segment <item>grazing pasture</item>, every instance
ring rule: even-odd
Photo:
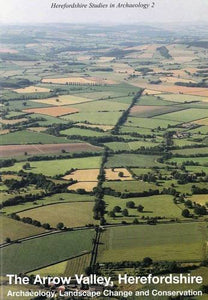
[[[107,188],[109,187],[110,188],[118,192],[125,193],[137,192],[140,193],[145,191],[149,191],[150,189],[155,190],[160,188],[155,185],[156,184],[140,181],[131,181],[127,180],[129,181],[115,181],[105,182],[103,186]]]
[[[18,205],[13,206],[9,206],[2,209],[2,212],[6,214],[17,213],[26,210],[34,208],[43,207],[44,205],[48,205],[64,203],[77,202],[88,202],[92,201],[93,203],[94,199],[93,196],[89,195],[83,195],[72,193],[57,193],[59,194],[54,194],[35,201],[33,202],[28,202],[22,203]]]
[[[174,154],[178,154],[186,156],[190,155],[203,154],[207,154],[208,157],[208,147],[203,147],[201,148],[192,148],[177,150],[173,150],[172,153]]]
[[[104,112],[123,111],[127,109],[129,105],[128,103],[124,103],[113,101],[111,100],[110,104],[109,101],[105,100],[100,100],[98,101],[89,102],[85,103],[77,104],[71,107],[78,109],[78,110],[81,114],[82,111],[83,113],[88,112],[92,113],[93,112]]]
[[[42,276],[49,276],[47,275],[54,276],[70,276],[74,277],[75,274],[84,274],[85,269],[89,266],[90,262],[91,255],[89,254],[85,254],[78,257],[70,259],[60,263],[40,269],[36,271],[32,272],[32,274],[37,275],[35,274]]]
[[[90,169],[99,168],[101,161],[101,157],[97,156],[95,157],[73,158],[57,160],[42,161],[38,161],[30,162],[30,167],[29,172],[37,173],[41,173],[47,176],[54,176],[60,174],[64,174],[67,170],[68,172],[71,168],[84,169]],[[7,171],[9,170],[18,172],[18,171],[22,169],[24,162],[19,162],[15,164],[15,165],[8,168],[2,168],[2,171]],[[56,166],[56,168],[53,167]]]
[[[205,254],[204,251],[204,246],[206,242],[207,229],[205,223],[196,223],[188,224],[174,224],[151,226],[147,225],[135,226],[125,226],[110,228],[103,233],[101,237],[101,245],[99,246],[98,257],[98,262],[103,263],[101,262],[134,261],[141,261],[145,257],[150,257],[155,261],[159,261],[163,260],[170,261],[194,261],[203,260]],[[181,239],[181,232],[183,232],[183,239]]]
[[[126,155],[127,154],[122,154],[118,155],[117,154],[109,156],[106,166],[107,168],[114,167],[128,167],[126,166],[133,167],[137,166],[140,167],[150,167],[157,166],[161,165],[161,164],[157,162],[157,158],[159,158],[159,156],[147,155],[134,154],[130,154]]]
[[[180,165],[181,164],[184,162],[188,161],[192,161],[199,164],[199,165],[203,165],[205,166],[207,165],[208,157],[208,156],[206,157],[174,157],[168,161],[172,162],[173,162],[173,161]]]
[[[172,120],[159,119],[159,120],[156,118],[145,118],[133,117],[129,117],[126,122],[125,125],[128,126],[132,126],[141,127],[142,129],[138,129],[138,133],[140,133],[142,134],[143,127],[144,128],[148,128],[152,129],[156,128],[160,126],[162,128],[167,128],[169,124],[170,125],[176,125],[181,122],[172,121]],[[160,117],[161,119],[161,116]]]
[[[168,101],[163,100],[161,96],[153,96],[149,95],[151,96],[144,96],[140,97],[137,103],[138,105],[149,106],[165,106],[175,104],[174,102]]]
[[[5,248],[1,249],[1,256],[3,259],[1,262],[2,274],[15,274],[29,272],[36,269],[39,269],[46,266],[66,260],[78,255],[91,251],[92,247],[92,239],[94,236],[94,230],[79,230],[81,231],[64,232],[50,235],[43,237],[25,241],[19,244],[13,244]]]
[[[101,132],[94,130],[87,129],[83,128],[79,128],[73,127],[74,128],[65,129],[67,130],[60,131],[60,133],[68,136],[75,136],[79,135],[79,136],[96,137],[102,137],[104,135],[103,132]]]
[[[163,114],[172,112],[177,111],[179,111],[183,109],[183,107],[177,106],[156,106],[147,106],[135,105],[131,110],[130,115],[136,117],[149,117],[158,116]]]
[[[6,238],[9,237],[12,241],[18,239],[27,237],[45,232],[46,230],[42,228],[36,227],[32,225],[23,223],[19,221],[17,221],[5,216],[0,216],[1,229],[0,243],[4,243]]]
[[[92,210],[94,203],[92,202],[72,202],[70,203],[63,203],[51,205],[47,205],[45,206],[36,208],[19,213],[18,213],[22,219],[24,217],[29,217],[39,221],[43,224],[44,223],[49,223],[54,229],[59,222],[63,222],[65,226],[69,227],[73,227],[84,226],[90,223],[94,223]]]
[[[40,133],[28,131],[27,130],[23,130],[21,131],[11,132],[1,137],[1,144],[4,145],[17,145],[34,144],[38,144],[42,143],[53,144],[68,143],[69,141],[63,137],[58,137],[44,133]],[[11,147],[10,150],[14,146],[9,146]]]
[[[196,120],[201,119],[208,117],[208,109],[196,109],[192,108],[190,109],[186,109],[176,112],[169,113],[154,117],[155,118],[163,120],[169,120],[181,122],[188,122]]]
[[[127,222],[132,222],[136,218],[141,222],[143,222],[142,218],[147,217],[159,217],[169,219],[175,218],[182,219],[184,218],[181,215],[181,211],[184,207],[183,205],[179,206],[173,203],[173,196],[169,195],[153,195],[155,196],[142,197],[138,197],[123,199],[117,197],[109,196],[105,196],[105,202],[107,203],[106,210],[108,212],[112,211],[115,206],[119,206],[122,210],[126,208],[126,203],[132,200],[135,204],[135,208],[127,208],[129,215],[124,217],[121,212],[116,212],[116,217],[112,218],[106,214],[106,218],[111,222],[116,223],[121,223],[123,220]],[[142,212],[137,211],[137,207],[141,204],[144,208]]]
[[[62,117],[66,120],[68,120],[76,122],[89,122],[90,124],[111,125],[115,125],[122,114],[122,112],[117,111],[113,112],[89,112],[87,113],[83,112],[75,114],[72,114]]]
[[[208,98],[206,97],[197,96],[193,95],[179,94],[161,94],[160,97],[165,100],[167,101],[174,102],[181,102],[179,103],[187,102],[204,101],[208,100]]]

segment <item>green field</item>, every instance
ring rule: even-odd
[[[13,206],[9,206],[2,209],[2,212],[4,212],[7,214],[16,213],[23,210],[34,208],[41,207],[45,205],[60,203],[69,202],[87,202],[94,201],[94,197],[89,195],[84,195],[69,193],[57,193],[59,194],[54,194],[50,196],[45,197],[42,199],[37,200],[33,202],[28,202]]]
[[[52,124],[62,124],[67,123],[67,121],[63,119],[56,117],[54,117],[46,115],[37,114],[34,114],[30,115],[30,118],[35,120],[35,118],[40,118],[45,120],[41,121],[38,121],[39,126],[50,126]]]
[[[144,96],[140,97],[140,98],[137,104],[138,105],[145,105],[150,106],[148,105],[159,106],[170,105],[175,104],[174,102],[166,101],[163,100],[161,96]]]
[[[180,147],[194,145],[201,144],[199,143],[194,141],[188,140],[184,138],[182,139],[173,139],[174,146]]]
[[[100,101],[96,101],[85,103],[80,104],[72,105],[71,106],[78,109],[79,111],[84,113],[87,112],[91,113],[92,112],[98,112],[107,111],[109,112],[125,110],[128,108],[128,102],[127,104],[113,101],[111,99],[111,102],[104,100],[98,100]]]
[[[47,267],[40,269],[34,272],[31,273],[35,275],[37,275],[35,274],[42,276],[49,276],[47,275],[54,276],[73,276],[76,274],[84,274],[85,270],[86,267],[89,266],[90,262],[91,254],[85,254],[78,257],[70,259],[71,260],[66,261]]]
[[[179,206],[174,204],[173,200],[173,196],[167,195],[158,195],[156,196],[142,197],[138,197],[123,199],[115,197],[109,196],[105,196],[105,201],[107,204],[106,210],[108,212],[112,211],[115,206],[120,206],[122,210],[128,208],[129,216],[123,218],[122,213],[116,213],[116,217],[112,218],[106,215],[107,220],[114,223],[119,223],[123,221],[132,222],[136,218],[142,222],[141,217],[164,217],[168,219],[175,218],[184,219],[181,215],[182,209],[184,209],[184,205]],[[135,209],[131,209],[126,207],[126,203],[132,200],[135,204]],[[144,208],[143,212],[138,212],[136,208],[138,205],[142,205]]]
[[[14,240],[30,236],[38,234],[45,232],[46,231],[42,228],[39,228],[32,225],[26,224],[19,221],[16,221],[10,218],[3,216],[1,216],[0,219],[1,226],[0,227],[1,228],[0,243],[2,243],[6,241],[4,240],[8,237],[12,240]]]
[[[50,264],[56,263],[84,253],[92,250],[92,239],[94,235],[94,230],[80,230],[82,231],[69,232],[65,232],[51,235],[26,241],[19,244],[14,244],[7,247],[1,249],[1,254],[3,259],[1,262],[2,274],[6,274],[11,273],[11,274],[28,272],[37,269],[41,268]]]
[[[177,163],[178,164],[182,164],[184,162],[188,161],[192,161],[198,163],[200,164],[198,165],[204,165],[206,166],[208,161],[208,157],[184,157],[176,158],[174,157],[171,159],[167,161],[173,162],[172,161]]]
[[[203,147],[201,148],[192,148],[177,150],[173,150],[172,153],[174,154],[178,154],[186,156],[190,155],[203,154],[207,154],[208,157],[208,147]]]
[[[115,181],[105,182],[103,186],[105,187],[109,187],[114,190],[122,193],[135,192],[140,192],[147,191],[150,189],[154,189],[152,190],[159,189],[155,184],[141,181],[133,181],[125,180],[123,181]]]
[[[63,137],[58,137],[44,133],[39,133],[23,130],[24,131],[19,131],[11,133],[6,134],[2,136],[1,137],[1,144],[4,145],[23,144],[50,144],[67,143],[70,141]]]
[[[198,127],[189,131],[191,134],[196,134],[194,133],[198,134],[198,133],[207,135],[208,133],[208,126],[201,126],[199,127]]]
[[[36,208],[22,212],[18,214],[21,218],[25,217],[29,217],[39,221],[43,224],[44,223],[49,223],[54,229],[59,222],[63,222],[65,226],[69,227],[73,227],[84,226],[88,224],[96,223],[93,218],[93,214],[92,212],[94,204],[93,202],[74,202],[70,203],[63,203]]]
[[[131,128],[130,124],[129,126],[122,126],[120,129],[120,133],[137,133],[139,132],[144,135],[151,135],[153,134],[152,129],[148,128],[142,128],[142,132],[141,133],[141,129],[137,128],[140,126],[136,127],[135,125],[135,128],[133,124]]]
[[[122,112],[117,112],[119,111],[114,112],[115,111],[111,112],[95,112],[97,113],[89,112],[86,113],[84,112],[69,115],[62,117],[63,119],[78,122],[86,122],[86,121],[92,124],[111,125],[115,125],[122,114]]]
[[[164,99],[164,100],[176,102],[187,102],[198,101],[202,101],[206,99],[206,97],[196,96],[192,95],[178,94],[161,94],[160,97]]]
[[[43,174],[47,176],[54,176],[58,174],[63,174],[67,171],[68,171],[72,168],[83,169],[98,168],[100,167],[101,157],[87,157],[83,158],[72,158],[59,160],[43,161],[30,162],[31,169],[27,170],[30,172]],[[17,172],[22,169],[24,162],[19,162],[14,165],[14,166],[6,168],[2,168],[2,171],[13,171]],[[54,165],[56,166],[54,169]]]
[[[101,244],[99,248],[98,258],[98,262],[102,262],[130,261],[140,261],[145,257],[150,257],[154,260],[159,261],[163,260],[172,261],[174,260],[179,261],[195,261],[204,259],[205,255],[205,248],[204,248],[207,238],[207,231],[206,224],[202,223],[178,224],[160,225],[152,226],[148,225],[124,226],[107,229],[102,235],[101,240]],[[183,234],[181,239],[181,233]]]
[[[154,171],[152,169],[148,168],[131,168],[132,171],[135,175],[140,176],[138,175],[148,174],[148,172],[152,173]]]
[[[169,124],[170,125],[177,125],[179,122],[174,121],[170,120],[165,120],[161,118],[161,120],[159,120],[155,118],[143,118],[133,117],[129,117],[126,122],[125,125],[128,126],[135,126],[153,129],[159,127],[159,126],[162,128],[167,128]],[[137,132],[141,134],[143,133],[143,129],[138,129]]]
[[[136,166],[141,167],[145,167],[162,166],[162,164],[161,164],[156,161],[159,156],[144,155],[136,154],[127,154],[129,155],[124,154],[116,155],[117,154],[109,156],[108,160],[106,164],[106,167],[132,167]]]
[[[189,108],[191,109],[185,109],[181,111],[177,112],[171,112],[173,113],[164,114],[153,118],[164,120],[168,120],[182,122],[188,122],[204,118],[208,117],[208,109],[195,109]]]
[[[123,142],[115,142],[105,143],[105,145],[109,148],[114,151],[125,150],[129,151],[132,150],[136,150],[142,147],[148,148],[150,147],[154,147],[158,146],[158,143],[155,143],[151,141],[145,140],[146,141],[141,141]]]
[[[61,131],[60,133],[68,136],[79,135],[79,136],[96,137],[104,136],[104,133],[103,132],[99,132],[94,130],[78,128],[74,127],[75,128],[71,128]],[[107,133],[106,134],[107,136]]]

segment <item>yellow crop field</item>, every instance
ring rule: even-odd
[[[181,86],[172,85],[174,86],[165,85],[156,85],[147,83],[143,83],[135,81],[132,81],[128,83],[130,83],[135,86],[142,87],[147,89],[154,90],[162,92],[178,93],[185,94],[195,95],[204,96],[208,96],[208,89],[202,88],[189,87]]]
[[[26,121],[28,120],[25,118],[21,118],[19,119],[7,119],[9,120],[5,119],[1,119],[0,121],[2,124],[6,124],[7,126],[7,124],[11,125]]]
[[[100,78],[88,77],[66,77],[64,78],[46,78],[42,79],[42,82],[45,83],[62,84],[78,84],[89,85],[93,84],[102,85],[107,84],[112,85],[110,84],[115,84],[115,81]]]
[[[195,83],[196,81],[194,80],[181,78],[175,77],[165,76],[167,77],[160,77],[160,80],[164,82],[165,84],[165,82],[169,83],[173,83],[181,81],[180,82],[188,83],[190,82]]]
[[[50,89],[41,87],[33,86],[28,86],[30,87],[21,88],[13,90],[18,93],[37,93],[46,92],[50,92]]]
[[[208,118],[203,118],[205,119],[202,119],[194,121],[195,124],[204,125],[208,125]]]
[[[122,180],[120,181],[129,180],[133,180],[131,173],[125,168],[116,168],[112,169],[105,169],[106,177],[107,180]],[[119,175],[120,172],[123,172],[123,176],[121,178]]]
[[[27,129],[34,132],[42,132],[46,130],[48,128],[46,127],[31,127]]]
[[[97,182],[97,178],[99,174],[99,169],[87,169],[83,170],[77,170],[68,175],[64,176],[63,179],[68,180],[71,178],[74,180],[77,180],[79,182],[87,182],[85,181]]]
[[[77,126],[83,126],[91,128],[99,128],[105,131],[107,131],[113,129],[114,126],[106,125],[91,124],[83,123],[76,123]]]
[[[72,95],[63,95],[61,96],[60,96],[49,98],[33,100],[32,101],[37,103],[41,103],[51,105],[60,106],[74,104],[85,102],[91,100],[88,98],[80,97]]]
[[[93,181],[88,182],[84,181],[86,182],[79,182],[72,185],[68,187],[68,190],[73,190],[75,191],[79,189],[83,189],[89,192],[93,190],[93,188],[97,186],[97,182],[91,182]]]

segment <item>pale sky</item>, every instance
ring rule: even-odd
[[[154,2],[150,0],[1,0],[0,21],[2,23],[81,23],[96,23],[115,24],[124,23],[128,24],[137,23],[177,23],[179,24],[189,22],[193,23],[208,22],[208,0],[154,0]],[[83,9],[51,9],[51,3],[63,4],[66,3],[68,4],[79,3],[77,2],[86,4],[93,3],[101,3],[108,4],[112,3],[116,4],[121,3],[141,3],[151,5],[148,9],[135,8],[135,9],[114,8],[100,9],[91,8]],[[154,8],[150,7],[154,4]]]

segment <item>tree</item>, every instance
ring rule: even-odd
[[[111,211],[108,213],[110,217],[114,218],[115,216],[115,215],[114,211]]]
[[[205,206],[201,206],[199,205],[194,208],[194,213],[198,215],[206,215],[207,213],[207,211]]]
[[[127,209],[124,209],[122,212],[123,217],[124,216],[128,216],[129,214]]]
[[[30,169],[30,163],[27,162],[27,163],[22,166],[22,168],[26,170]]]
[[[145,257],[142,262],[144,264],[142,265],[146,267],[150,266],[153,262],[153,260],[149,257]]]
[[[49,223],[45,223],[41,225],[43,226],[42,227],[46,229],[47,230],[51,229],[50,228],[50,224]]]
[[[143,212],[144,207],[142,205],[138,205],[137,210],[137,211],[142,212]]]
[[[202,285],[201,290],[203,293],[204,294],[208,294],[208,285]]]
[[[121,211],[121,207],[120,206],[116,206],[113,208],[113,212],[116,212],[114,213],[119,212]]]
[[[126,203],[126,207],[129,208],[135,208],[135,202],[133,201],[129,201]]]
[[[139,224],[139,222],[137,218],[136,217],[133,221],[133,224]]]
[[[10,243],[11,241],[12,240],[8,237],[6,237],[5,241],[6,243]]]
[[[57,229],[62,230],[64,228],[64,224],[61,222],[59,222],[56,226]]]
[[[85,268],[85,274],[88,276],[93,273],[92,267],[89,266]]]
[[[182,216],[186,218],[189,218],[190,216],[190,211],[188,209],[184,209],[182,212]]]
[[[193,204],[192,206],[192,201],[191,200],[187,200],[185,203],[185,206],[189,207],[187,208],[192,208]]]
[[[124,175],[124,174],[121,170],[118,174],[119,177],[123,177]]]

